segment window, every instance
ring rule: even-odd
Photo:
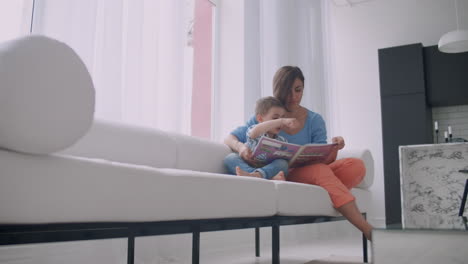
[[[58,0],[36,0],[32,32],[45,35],[63,41],[75,49],[87,66],[93,78],[96,90],[96,117],[104,119],[151,127],[209,138],[211,129],[212,51],[212,3],[206,0]]]

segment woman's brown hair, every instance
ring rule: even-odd
[[[277,70],[274,76],[273,81],[273,95],[283,103],[288,111],[287,106],[287,102],[288,98],[291,93],[291,91],[293,84],[296,79],[300,79],[304,83],[304,76],[302,72],[299,67],[293,66],[284,66]]]

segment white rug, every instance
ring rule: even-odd
[[[358,264],[356,263],[362,264],[363,262],[363,258],[359,256],[341,256],[331,255],[331,256],[324,258],[310,261],[304,264]]]

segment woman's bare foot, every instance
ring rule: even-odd
[[[281,170],[278,174],[271,178],[271,180],[285,181],[286,179],[284,175],[284,172],[282,171]]]
[[[368,228],[367,228],[364,233],[364,236],[370,241],[372,241],[372,226]]]
[[[236,168],[236,174],[239,176],[244,176],[253,177],[262,178],[262,175],[258,172],[254,172],[250,173],[241,169],[238,165]]]

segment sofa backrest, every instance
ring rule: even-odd
[[[224,157],[231,151],[225,144],[174,133],[166,132],[158,129],[148,128],[101,120],[95,120],[89,132],[73,146],[61,152],[61,154],[108,160],[117,162],[149,166],[159,168],[169,168],[184,169],[217,173],[225,173],[223,162]]]
[[[91,158],[103,159],[117,162],[149,166],[163,168],[175,168],[177,147],[175,141],[170,137],[165,132],[143,127],[138,127],[125,124],[100,120],[95,120],[88,133],[75,144],[69,148],[61,152],[61,154]]]
[[[224,157],[231,152],[230,148],[225,145],[224,144],[208,140],[174,133],[170,133],[169,136],[176,142],[177,148],[177,155],[175,168],[180,169],[184,169],[198,171],[203,171],[217,173],[227,173],[223,161]]]
[[[95,158],[130,164],[143,165],[159,168],[170,168],[217,173],[226,173],[223,163],[224,157],[232,151],[224,144],[204,139],[148,128],[100,120],[95,120],[88,133],[74,145],[59,153],[63,154],[91,158]],[[366,149],[345,149],[339,152],[338,158],[354,157],[362,159],[366,167],[366,175],[362,182],[357,187],[365,189],[370,188],[374,180],[374,163],[371,152]]]

